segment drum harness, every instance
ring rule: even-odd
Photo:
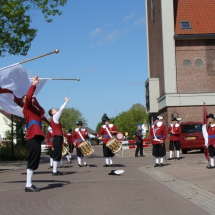
[[[110,132],[108,128],[106,127],[108,126],[105,127],[108,133],[112,140],[113,137]]]

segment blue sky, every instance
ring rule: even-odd
[[[46,23],[40,11],[32,11],[32,26],[38,29],[38,33],[32,44],[27,56],[7,56],[1,59],[1,67],[53,51],[57,48],[60,50],[60,54],[54,54],[23,64],[30,77],[37,75],[42,78],[80,78],[81,82],[73,81],[48,81],[38,95],[38,100],[47,112],[51,108],[58,108],[63,104],[65,97],[69,97],[70,101],[66,107],[73,107],[79,110],[87,121],[90,128],[95,129],[103,114],[105,113],[110,117],[114,117],[124,111],[127,111],[133,104],[140,103],[145,106],[145,94],[144,83],[148,77],[147,68],[147,54],[145,12],[145,0],[68,0],[68,3],[61,10],[63,15],[54,17],[53,23]]]

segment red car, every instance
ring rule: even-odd
[[[181,131],[182,131],[180,135],[180,141],[182,153],[186,155],[187,151],[198,149],[200,149],[202,153],[203,151],[204,153],[204,143],[205,145],[204,138],[202,132],[202,127],[203,123],[201,122],[185,122],[180,124],[181,126]]]

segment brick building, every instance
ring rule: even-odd
[[[166,126],[170,123],[172,116],[177,117],[181,117],[183,122],[192,121],[203,121],[203,103],[205,101],[208,113],[215,113],[215,0],[146,0],[146,16],[147,34],[148,56],[148,79],[145,83],[146,93],[146,109],[150,117],[153,115],[162,115]]]

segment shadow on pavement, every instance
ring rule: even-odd
[[[34,175],[37,174],[52,174],[52,173],[51,169],[50,171],[38,171],[33,173]],[[63,172],[64,175],[67,175],[77,173],[75,172]],[[22,175],[26,175],[26,171],[25,173],[21,173]]]

